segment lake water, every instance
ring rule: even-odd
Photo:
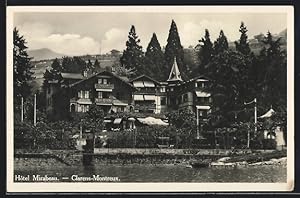
[[[88,177],[93,177],[93,175],[99,175],[99,177],[112,177],[118,179],[112,181],[125,182],[286,182],[287,170],[285,166],[257,166],[233,168],[214,168],[216,167],[194,169],[196,168],[188,168],[182,165],[156,165],[134,164],[119,165],[111,164],[97,165],[86,167],[80,165],[76,166],[53,165],[47,166],[48,165],[38,166],[23,166],[17,163],[15,166],[15,175],[39,175],[43,176],[45,175],[58,178],[60,182],[70,182],[75,178],[80,178],[81,176]]]

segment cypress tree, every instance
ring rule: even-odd
[[[205,36],[200,41],[199,39],[199,44],[197,45],[198,49],[200,47],[199,51],[198,52],[198,57],[200,61],[199,70],[199,74],[203,73],[204,72],[205,74],[205,67],[211,60],[213,53],[213,44],[210,39],[210,35],[208,29],[205,29]]]
[[[137,35],[136,32],[135,27],[136,26],[132,25],[128,36],[128,40],[126,43],[126,48],[123,53],[122,57],[120,59],[121,65],[127,69],[131,69],[135,70],[136,75],[138,75],[144,73],[143,61],[144,55],[142,50],[142,46],[140,46],[140,40]]]
[[[164,78],[167,79],[171,69],[172,65],[174,61],[174,57],[176,57],[176,60],[181,73],[182,73],[182,76],[186,78],[185,72],[186,74],[187,69],[184,63],[184,54],[183,47],[182,47],[176,24],[174,20],[172,20],[167,41],[167,44],[165,50],[165,54],[166,66],[164,70]]]
[[[214,50],[215,54],[218,54],[223,52],[227,50],[229,49],[227,48],[229,48],[227,39],[223,31],[224,30],[221,30],[219,36],[215,42],[214,43]]]
[[[165,78],[163,71],[165,64],[164,55],[161,49],[159,42],[155,33],[153,33],[153,35],[148,45],[147,50],[145,54],[145,74],[149,75],[149,76],[154,78],[154,79],[163,81]]]
[[[246,27],[242,21],[240,27],[239,31],[241,34],[240,38],[238,42],[236,41],[235,40],[236,50],[238,51],[245,55],[247,55],[251,52],[251,48],[250,50],[248,39],[247,32],[248,31]]]

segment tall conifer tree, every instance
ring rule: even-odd
[[[142,50],[142,46],[140,46],[140,40],[137,35],[136,32],[135,27],[136,26],[132,25],[128,36],[128,40],[126,43],[126,48],[123,53],[122,57],[120,59],[121,65],[127,69],[133,69],[136,71],[136,75],[138,75],[144,73],[144,68],[143,64],[144,54]]]
[[[223,30],[221,30],[219,36],[215,42],[214,43],[214,50],[215,54],[218,54],[224,52],[224,51],[228,50],[229,47],[228,43],[227,38],[224,33]]]
[[[186,78],[185,72],[186,74],[187,69],[184,63],[184,54],[183,47],[182,47],[176,24],[174,20],[172,20],[171,24],[167,41],[167,44],[165,50],[165,54],[166,66],[164,70],[165,79],[167,79],[171,69],[172,65],[174,61],[174,57],[176,57],[177,63],[181,72],[182,76]]]
[[[239,41],[235,41],[236,49],[238,51],[245,55],[246,55],[250,54],[251,50],[249,46],[248,38],[247,33],[248,30],[247,29],[243,22],[242,21],[240,27],[239,31],[241,34]]]
[[[199,48],[198,55],[198,57],[200,61],[199,69],[198,73],[201,74],[205,73],[205,69],[206,65],[210,62],[213,54],[213,44],[210,39],[210,35],[208,29],[205,29],[205,37],[200,40],[199,41],[199,45],[198,43],[197,48]]]
[[[27,51],[26,41],[23,36],[20,35],[18,30],[14,27],[13,34],[13,45],[14,43],[13,52],[13,65],[14,71],[13,75],[14,79],[13,86],[14,84],[14,98],[16,102],[20,101],[20,98],[23,97],[25,98],[29,96],[31,91],[31,87],[29,83],[33,78],[33,73],[31,70],[33,66],[32,66],[30,62],[31,58],[28,55],[26,49]]]
[[[159,42],[155,33],[153,33],[153,35],[148,45],[147,50],[145,54],[145,70],[146,74],[155,79],[163,81],[164,79],[165,81],[165,76],[163,72],[165,65],[164,55],[161,49]]]

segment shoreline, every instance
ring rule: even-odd
[[[209,167],[240,167],[270,165],[286,165],[286,152],[273,150],[262,151],[260,150],[246,150],[240,153],[230,153],[229,150],[193,150],[181,150],[176,153],[176,149],[170,150],[168,152],[161,150],[163,152],[157,152],[157,150],[152,150],[147,149],[148,151],[134,149],[136,152],[129,152],[123,149],[121,153],[119,148],[114,151],[104,153],[104,151],[92,154],[85,154],[85,156],[91,156],[93,165],[102,164],[118,164],[122,165],[133,164],[150,164],[154,165],[163,164],[168,164],[190,166],[192,161],[205,162],[209,163]],[[18,150],[14,156],[14,164],[24,164],[24,166],[30,166],[30,164],[36,166],[41,166],[49,164],[57,165],[58,163],[66,166],[83,165],[83,155],[81,152],[74,150],[69,151],[67,150],[48,150],[43,152],[39,151],[38,153],[22,151]]]

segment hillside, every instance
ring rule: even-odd
[[[41,48],[43,49],[29,50],[28,51],[28,55],[33,58],[34,61],[47,60],[51,59],[60,58],[66,55],[62,54],[61,54],[53,51],[47,48]]]

